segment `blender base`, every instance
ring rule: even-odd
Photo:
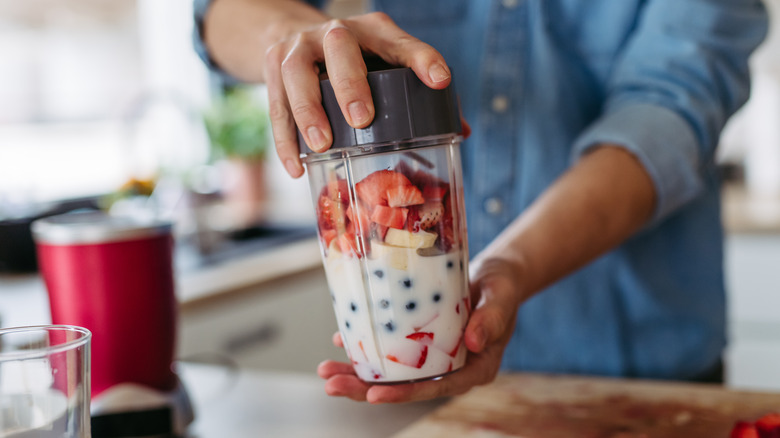
[[[177,379],[177,386],[171,391],[165,392],[134,383],[124,383],[115,385],[93,398],[91,404],[91,422],[93,438],[146,437],[160,437],[185,436],[188,425],[194,420],[194,413],[189,396],[181,381]]]

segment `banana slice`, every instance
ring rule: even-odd
[[[414,232],[392,228],[389,228],[385,237],[385,243],[391,245],[406,248],[411,248],[415,249],[432,247],[436,240],[438,234],[424,231]]]
[[[371,259],[382,259],[391,267],[401,270],[408,270],[410,249],[385,244],[375,241],[371,241]]]

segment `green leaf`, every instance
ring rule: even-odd
[[[255,101],[248,88],[236,87],[227,91],[221,99],[215,102],[212,106],[204,115],[204,121],[209,137],[211,145],[212,158],[217,159],[224,158],[263,159],[269,147],[270,140],[268,134],[270,123],[266,110]]]

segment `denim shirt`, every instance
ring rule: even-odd
[[[634,153],[651,177],[657,193],[657,205],[651,222],[622,245],[534,296],[519,309],[515,331],[504,354],[502,369],[680,379],[696,378],[719,362],[726,341],[723,266],[723,234],[720,216],[719,183],[713,156],[725,120],[747,100],[749,89],[748,57],[767,32],[767,16],[759,0],[376,0],[373,7],[389,14],[401,28],[438,49],[448,61],[472,135],[462,146],[469,244],[473,256],[510,223],[587,150],[601,143],[616,144]],[[553,244],[566,245],[563,235]]]

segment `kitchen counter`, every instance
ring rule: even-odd
[[[189,429],[189,437],[194,438],[253,438],[257,437],[282,438],[372,438],[388,437],[442,405],[445,400],[393,405],[371,405],[327,396],[323,389],[324,381],[312,374],[284,372],[256,371],[184,362],[179,365],[179,373],[193,401],[196,419]]]
[[[735,391],[712,385],[586,377],[560,376],[519,373],[502,375],[492,384],[474,389],[462,396],[419,403],[376,406],[328,396],[324,393],[322,380],[309,374],[239,370],[210,365],[182,363],[180,373],[194,402],[197,418],[190,428],[192,438],[251,437],[319,438],[380,437],[407,438],[508,437],[561,438],[584,437],[628,437],[701,438],[726,437],[737,420],[754,420],[766,413],[780,410],[780,393],[767,393]]]

